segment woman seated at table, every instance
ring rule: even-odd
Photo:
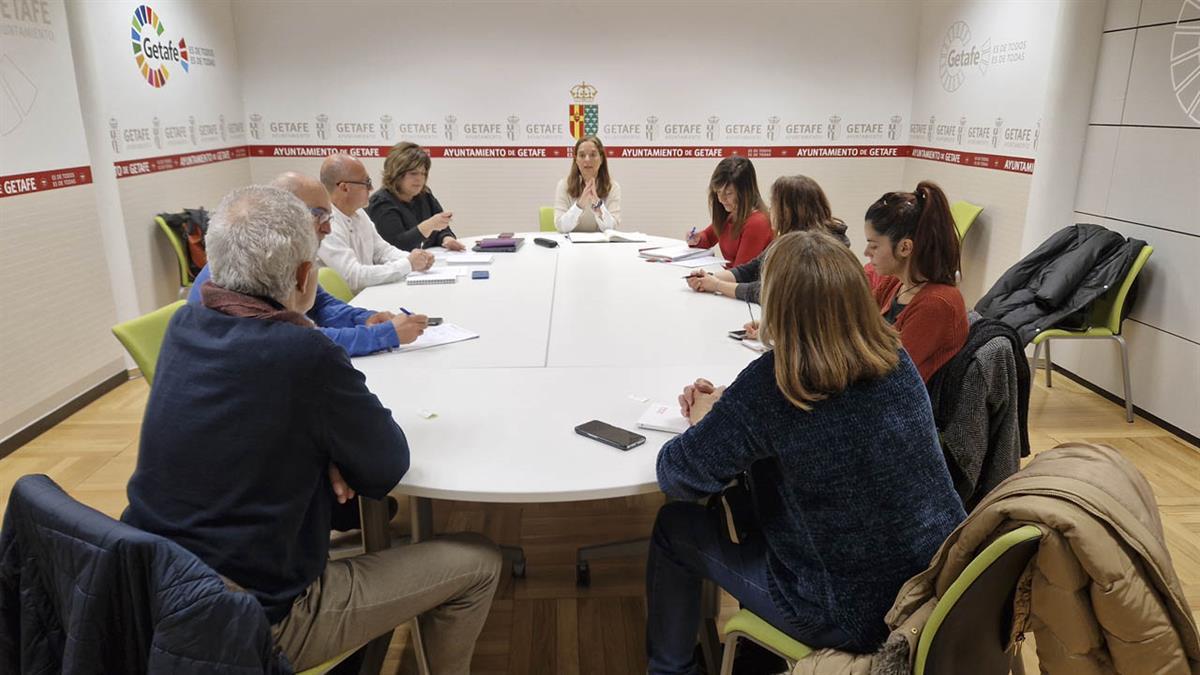
[[[699,233],[694,230],[687,236],[687,245],[707,249],[719,245],[720,251],[726,262],[726,269],[745,264],[761,254],[774,237],[758,187],[755,170],[751,162],[744,157],[736,156],[721,160],[712,174],[709,186],[709,207],[712,223]]]
[[[868,244],[865,253],[879,279],[873,283],[873,293],[885,320],[899,331],[902,342],[926,383],[937,370],[954,356],[965,343],[969,329],[964,301],[956,285],[956,276],[960,266],[960,247],[948,201],[943,191],[934,182],[922,181],[913,192],[888,192],[870,206],[865,216],[865,231]]]
[[[392,147],[385,161],[381,187],[371,196],[366,210],[381,237],[395,247],[408,251],[415,249],[442,246],[449,250],[458,251],[465,248],[450,228],[452,213],[445,211],[426,184],[432,160],[424,148],[412,142],[401,142]]]
[[[620,225],[621,191],[619,184],[610,178],[604,146],[597,137],[589,135],[580,138],[575,145],[571,167],[567,177],[559,181],[556,187],[555,208],[555,227],[560,233],[608,231],[616,228]]]
[[[847,225],[832,215],[828,199],[818,183],[805,175],[780,176],[772,185],[770,217],[772,227],[776,237],[796,231],[815,231],[829,233],[849,248],[850,242],[846,234]],[[693,270],[686,282],[696,292],[711,292],[749,302],[759,303],[761,286],[760,273],[765,252],[748,262],[732,269],[709,273],[701,269]]]
[[[656,464],[660,488],[675,500],[660,509],[653,532],[647,571],[647,644],[650,673],[694,673],[693,651],[699,626],[702,579],[711,579],[769,624],[812,647],[866,652],[878,647],[888,632],[883,619],[903,582],[925,568],[942,541],[965,516],[944,461],[924,385],[894,330],[882,320],[856,256],[834,238],[812,232],[785,234],[768,252],[763,271],[764,340],[774,348],[748,365],[727,389],[702,379],[684,389],[679,404],[693,426],[662,446]],[[746,535],[738,545],[730,542],[723,514],[694,501],[720,492],[732,479],[751,471],[756,523],[738,527]]]

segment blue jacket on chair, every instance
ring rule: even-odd
[[[135,529],[75,501],[45,475],[28,475],[17,481],[11,495],[0,537],[0,673],[215,673],[220,674],[291,673],[289,663],[275,651],[266,614],[252,594],[231,590],[213,570],[184,548],[164,538]]]

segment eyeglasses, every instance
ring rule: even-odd
[[[317,224],[322,225],[331,221],[331,212],[321,207],[314,207],[309,209]]]
[[[364,186],[368,190],[373,189],[373,184],[372,180],[368,177],[365,181],[361,181],[345,180],[337,182],[339,185],[344,183],[360,185]]]

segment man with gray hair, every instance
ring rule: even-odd
[[[313,306],[306,314],[326,336],[341,346],[353,357],[377,352],[413,342],[424,330],[426,317],[422,315],[398,315],[385,311],[376,312],[353,307],[333,296],[318,285]],[[330,233],[330,220],[333,208],[327,190],[314,178],[294,172],[285,172],[274,179],[270,185],[286,190],[301,199],[311,212],[318,242]],[[187,299],[191,304],[201,303],[201,289],[212,274],[207,264],[197,275]]]
[[[409,469],[409,451],[405,435],[353,367],[345,351],[318,332],[304,315],[315,298],[317,237],[309,208],[294,195],[274,187],[252,186],[233,191],[223,199],[210,220],[207,245],[212,277],[201,289],[202,304],[182,306],[173,316],[162,344],[156,378],[145,410],[136,469],[127,487],[129,506],[122,518],[135,527],[174,540],[260,601],[277,644],[296,670],[309,668],[365,643],[419,614],[431,667],[438,673],[467,673],[475,641],[486,618],[499,576],[500,556],[494,545],[478,535],[459,535],[329,562],[330,514],[336,498],[327,467],[336,464],[350,489],[380,500]]]
[[[433,265],[433,254],[419,248],[406,252],[391,245],[382,238],[364,208],[368,204],[373,184],[361,160],[345,154],[332,154],[323,161],[320,171],[320,179],[330,195],[334,208],[331,224],[331,234],[321,243],[320,258],[323,263],[339,272],[354,291],[358,292],[369,286],[400,281],[413,271],[425,271]]]

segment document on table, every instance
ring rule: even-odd
[[[648,429],[662,431],[675,434],[681,434],[691,426],[689,420],[681,415],[679,405],[656,402],[649,406],[637,422],[638,427]]]
[[[410,286],[455,283],[458,275],[456,270],[448,267],[436,267],[422,272],[414,271],[409,273],[405,280],[406,284]]]
[[[491,264],[494,259],[493,254],[464,252],[450,252],[438,260],[442,260],[451,265],[482,265]]]
[[[693,269],[713,265],[721,265],[725,261],[712,255],[699,258],[694,258],[672,262],[668,264]]]
[[[452,323],[444,323],[438,326],[432,326],[425,329],[424,333],[411,343],[399,346],[395,351],[405,352],[414,351],[478,338],[479,334],[470,331]]]

